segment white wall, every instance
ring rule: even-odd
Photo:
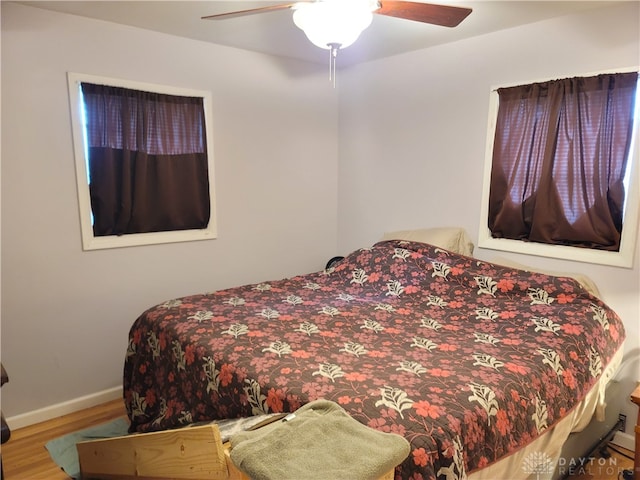
[[[120,386],[129,326],[144,309],[169,298],[319,270],[337,249],[337,95],[327,84],[325,70],[312,65],[88,19],[2,2],[2,361],[11,379],[2,389],[2,411],[8,418]],[[69,71],[211,91],[213,95],[215,174],[219,236],[218,240],[82,252],[66,76]]]
[[[328,257],[377,241],[385,230],[461,224],[477,239],[489,96],[492,85],[559,77],[637,65],[640,58],[637,2],[518,28],[365,64],[339,72],[339,106],[333,89],[327,87],[325,70],[317,66],[2,2],[2,360],[11,378],[2,390],[2,411],[9,417],[120,386],[128,328],[142,310],[167,298],[320,269]],[[213,91],[219,240],[91,252],[81,251],[66,79],[68,70]],[[620,313],[627,327],[627,362],[622,373],[627,393],[639,378],[640,298],[638,253],[632,270],[520,256],[515,260],[544,267],[588,273],[598,282],[606,301]],[[636,418],[633,404],[622,405],[629,418]],[[477,250],[478,257],[490,259],[494,252]]]
[[[341,89],[339,108],[340,137],[339,198],[339,247],[344,253],[381,239],[383,231],[453,225],[464,226],[477,243],[488,112],[489,92],[493,86],[587,74],[616,68],[637,66],[640,61],[639,2],[628,3],[542,22],[364,64],[340,73]],[[626,361],[620,374],[624,381],[623,390],[626,396],[640,379],[640,251],[637,247],[633,269],[626,269],[500,253],[519,262],[544,268],[587,273],[597,282],[605,299],[622,317],[627,330]],[[627,398],[619,400],[628,419],[634,419],[638,411]],[[477,257],[490,260],[497,252],[477,249]],[[628,422],[627,432],[631,434],[633,422]]]

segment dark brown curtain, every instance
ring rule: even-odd
[[[207,228],[210,216],[208,169],[203,99],[199,97],[185,97],[154,93],[109,86],[82,83],[88,150],[88,164],[91,202],[94,219],[94,235],[100,236]]]
[[[625,194],[624,177],[629,157],[633,128],[635,98],[638,74],[634,72],[573,78],[499,89],[499,103],[492,166],[488,224],[493,237],[618,251],[622,229]]]

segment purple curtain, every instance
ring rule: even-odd
[[[91,203],[94,217],[94,235],[98,236],[207,228],[210,216],[208,169],[203,99],[198,97],[185,97],[154,93],[109,86],[81,83],[85,109]]]
[[[634,72],[573,78],[499,89],[499,103],[492,166],[488,224],[493,237],[618,251],[622,229],[625,194],[624,177],[629,159],[633,129],[635,97],[639,74]]]

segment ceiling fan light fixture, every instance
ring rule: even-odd
[[[293,18],[295,25],[303,31],[311,42],[320,48],[331,50],[337,48],[346,48],[355,42],[363,30],[371,24],[373,11],[380,7],[378,2],[370,0],[324,0],[308,3],[299,3],[294,6]]]

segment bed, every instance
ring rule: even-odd
[[[355,251],[325,271],[170,300],[145,311],[131,326],[124,370],[124,397],[133,433],[175,428],[203,421],[292,411],[320,397],[338,403],[356,420],[370,427],[404,436],[411,443],[411,453],[396,470],[396,479],[461,479],[551,477],[563,443],[571,431],[583,428],[603,401],[604,388],[620,361],[625,329],[617,315],[578,281],[485,262],[430,244],[404,240],[385,240]]]

